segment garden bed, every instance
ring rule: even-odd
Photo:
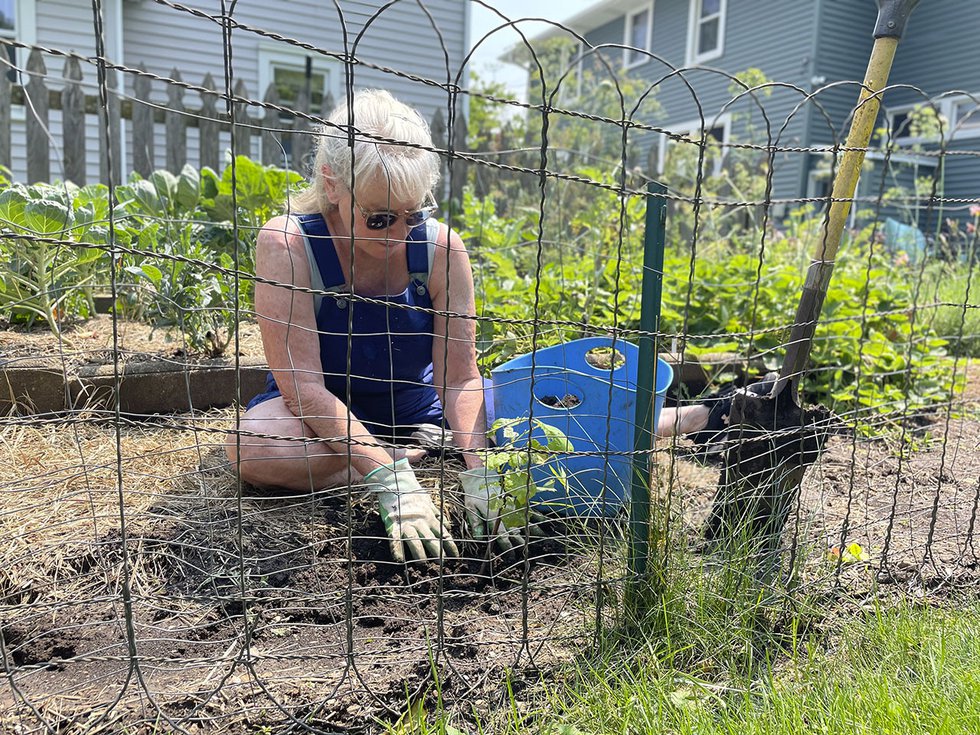
[[[248,400],[263,390],[266,372],[258,326],[253,323],[240,324],[238,357],[227,356],[211,359],[188,354],[173,335],[138,322],[122,321],[103,314],[68,328],[59,336],[46,329],[0,331],[0,413],[41,414],[89,410],[114,410],[117,393],[121,413],[143,415],[223,407]]]
[[[135,321],[115,320],[109,315],[101,315],[69,327],[59,337],[46,328],[0,330],[0,414],[47,414],[84,410],[114,410],[117,381],[121,413],[143,415],[219,408],[246,401],[264,390],[267,371],[258,325],[252,322],[240,323],[237,359],[230,354],[216,359],[186,353],[177,335]],[[703,390],[715,374],[742,375],[745,362],[732,354],[718,353],[682,363],[677,355],[662,355],[674,370],[674,386],[683,384],[692,396]]]
[[[625,575],[611,526],[599,545],[595,530],[555,521],[526,557],[486,564],[487,546],[466,540],[463,559],[404,567],[390,563],[384,528],[370,500],[349,501],[344,490],[293,497],[269,497],[240,486],[220,446],[235,427],[236,407],[118,422],[79,412],[58,421],[8,418],[0,445],[4,505],[0,517],[0,620],[9,682],[0,691],[0,730],[38,730],[42,717],[55,731],[224,732],[298,730],[373,732],[398,719],[411,701],[446,708],[465,731],[477,731],[490,712],[532,696],[534,681],[555,676],[590,648],[598,609],[605,623],[617,608]],[[905,434],[907,442],[836,436],[806,478],[792,536],[801,571],[799,593],[828,593],[840,579],[837,594],[861,596],[886,584],[927,604],[954,590],[974,593],[980,576],[974,546],[980,456],[980,371],[971,365],[967,390],[948,411],[938,411]],[[684,459],[684,442],[658,448],[663,493],[670,491],[685,562],[697,563],[697,532],[718,482],[717,469]],[[102,369],[107,346],[103,321],[57,340],[39,333],[3,333],[5,360],[52,360],[61,376]],[[119,364],[127,370],[162,362],[182,365],[179,374],[214,369],[136,325],[120,324]],[[428,458],[418,475],[434,493],[446,487],[447,513],[455,536],[463,536],[455,489],[459,464]],[[256,334],[243,330],[241,362],[257,356]],[[837,562],[851,543],[857,543],[869,558]],[[721,681],[727,672],[704,669],[699,677]],[[832,595],[822,615],[835,616]]]

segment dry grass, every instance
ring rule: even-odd
[[[7,424],[0,436],[0,465],[11,469],[0,489],[5,500],[0,515],[0,534],[5,540],[0,578],[0,589],[7,601],[76,598],[104,589],[106,580],[78,570],[90,565],[92,547],[121,535],[124,525],[130,532],[158,521],[160,499],[207,493],[229,497],[234,494],[235,478],[222,467],[223,455],[216,445],[224,435],[183,431],[159,425],[116,426],[79,417],[73,422]],[[193,422],[202,429],[227,425],[227,415],[212,413],[198,416]],[[213,475],[207,483],[203,470]]]

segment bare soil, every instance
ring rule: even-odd
[[[116,320],[110,315],[99,315],[91,319],[67,326],[59,336],[45,328],[10,328],[0,331],[0,364],[26,357],[46,357],[65,362],[67,366],[111,363],[117,354],[121,360],[139,360],[154,357],[204,359],[204,355],[188,354],[179,331],[155,329],[144,323],[136,321]],[[245,321],[239,324],[239,356],[259,358],[263,356],[260,334],[257,323]],[[234,343],[228,350],[227,358],[234,357]]]
[[[0,493],[0,639],[7,680],[0,687],[0,732],[377,732],[403,715],[409,702],[450,710],[463,731],[475,731],[491,712],[589,650],[599,609],[606,623],[625,579],[618,524],[548,523],[545,536],[514,557],[488,559],[487,545],[466,539],[461,559],[404,566],[391,564],[384,530],[372,503],[338,490],[297,497],[271,497],[239,485],[219,446],[236,420],[233,408],[120,426],[80,416],[70,420],[10,419],[0,430]],[[975,526],[980,485],[980,376],[973,372],[967,392],[946,408],[881,440],[836,436],[808,474],[786,538],[804,589],[843,589],[858,596],[888,588],[928,601],[954,591],[975,595],[978,579]],[[669,493],[680,540],[693,548],[718,481],[718,469],[688,460],[682,441],[658,450],[659,493]],[[32,351],[92,360],[107,349],[104,323],[69,333],[60,343],[41,334],[0,333],[0,351],[8,357]],[[423,483],[443,501],[454,535],[464,537],[455,480],[460,464],[431,457],[418,470]],[[136,356],[180,348],[132,324],[121,330],[123,348]],[[869,559],[845,561],[841,550],[856,542]],[[256,328],[242,349],[259,357]]]

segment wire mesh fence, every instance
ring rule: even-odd
[[[1,724],[15,732],[404,731],[406,712],[442,709],[465,731],[493,730],[495,713],[536,696],[536,686],[630,626],[662,631],[675,618],[764,619],[774,628],[801,598],[901,593],[931,597],[975,585],[980,466],[975,355],[980,344],[975,277],[978,218],[976,94],[921,88],[909,67],[879,96],[884,111],[865,158],[805,371],[781,395],[800,404],[792,417],[749,419],[795,338],[796,308],[826,230],[861,82],[771,78],[758,68],[722,70],[573,32],[501,17],[496,33],[523,31],[510,54],[530,70],[527,102],[468,72],[464,5],[450,2],[334,3],[327,34],[299,33],[297,20],[271,20],[252,2],[114,4],[95,1],[73,20],[90,49],[38,29],[36,42],[7,38],[0,118],[11,122],[0,155],[10,171],[0,191],[3,403],[0,599]],[[123,62],[122,26],[162,46],[195,38],[184,60]],[[426,538],[421,561],[396,562],[392,527]],[[380,108],[356,107],[365,88],[388,89],[409,106]],[[709,59],[715,18],[705,15],[694,48]]]

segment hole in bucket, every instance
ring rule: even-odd
[[[573,394],[567,393],[564,396],[558,396],[546,395],[538,398],[539,402],[547,406],[554,408],[571,408],[577,406],[581,403],[581,399]]]
[[[616,369],[625,364],[625,356],[620,351],[610,347],[597,347],[588,351],[585,356],[587,363],[593,367],[602,370]]]
[[[583,401],[582,392],[570,381],[564,376],[551,376],[540,379],[534,386],[534,398],[543,405],[555,409],[570,409],[579,406]]]

